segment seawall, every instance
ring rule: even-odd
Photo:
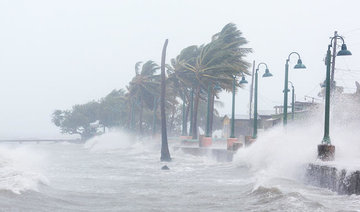
[[[340,194],[345,194],[349,195],[354,194],[360,195],[360,170],[350,170],[342,168],[338,168],[332,165],[320,164],[310,163],[307,168],[306,175],[306,179],[308,183],[320,187],[327,188]]]

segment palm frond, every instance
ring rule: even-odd
[[[135,66],[135,74],[137,75],[141,74],[139,73],[140,67],[140,66],[142,63],[142,61],[140,61],[136,63]]]

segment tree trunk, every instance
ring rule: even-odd
[[[213,90],[211,96],[210,112],[209,123],[210,123],[209,127],[210,135],[212,135],[213,129],[213,124],[214,108],[214,104],[215,94]]]
[[[131,129],[131,125],[132,115],[132,111],[133,109],[131,101],[130,100],[131,107],[130,105],[128,117],[128,121],[127,125],[128,129]]]
[[[185,125],[186,129],[186,133],[189,133],[188,132],[187,123],[189,115],[190,109],[190,105],[188,102],[186,109],[185,116],[185,120],[186,124]],[[188,130],[191,131],[191,129]],[[185,134],[187,135],[189,134]]]
[[[172,107],[170,119],[169,128],[169,134],[171,137],[174,127],[175,116],[176,110],[175,105],[174,107]]]
[[[194,90],[195,89],[191,88],[190,99],[189,108],[190,112],[190,116],[189,120],[190,120],[189,132],[189,136],[192,136],[193,124],[193,102]]]
[[[154,97],[153,113],[153,119],[152,134],[153,138],[155,137],[156,131],[156,118],[157,118],[156,116],[158,101],[157,97]]]
[[[201,84],[197,85],[195,93],[194,105],[193,118],[193,122],[192,137],[193,139],[197,139],[198,138],[197,131],[198,126],[197,125],[197,118],[198,108],[200,97],[200,85]]]
[[[142,136],[143,134],[142,127],[143,123],[142,125],[143,121],[143,103],[140,99],[140,106],[139,121],[139,135]]]
[[[171,158],[168,146],[167,134],[166,123],[165,104],[165,91],[166,87],[165,74],[165,65],[166,49],[168,42],[167,38],[164,44],[162,52],[161,67],[161,102],[160,106],[161,114],[161,128],[162,136],[161,155],[161,161],[171,161]]]

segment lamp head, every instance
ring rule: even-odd
[[[266,68],[265,72],[262,77],[269,77],[273,76],[269,71],[269,70],[270,69]]]
[[[247,84],[248,82],[245,78],[245,76],[242,76],[242,78],[239,83],[240,84]]]
[[[337,54],[337,56],[348,56],[353,54],[348,50],[347,51],[347,47],[345,43],[343,45],[342,43],[341,49]]]
[[[298,61],[296,65],[295,64],[294,69],[305,69],[306,67],[302,62],[301,58],[300,60],[299,58]]]
[[[217,84],[214,86],[214,90],[217,91],[221,91],[221,87]]]
[[[326,88],[326,80],[324,80],[324,82],[320,84],[321,89],[322,88]]]
[[[290,89],[287,89],[287,92],[290,92]],[[283,94],[284,92],[286,90],[283,90]]]

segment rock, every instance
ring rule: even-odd
[[[160,169],[163,170],[170,170],[170,168],[166,165],[165,165]]]

